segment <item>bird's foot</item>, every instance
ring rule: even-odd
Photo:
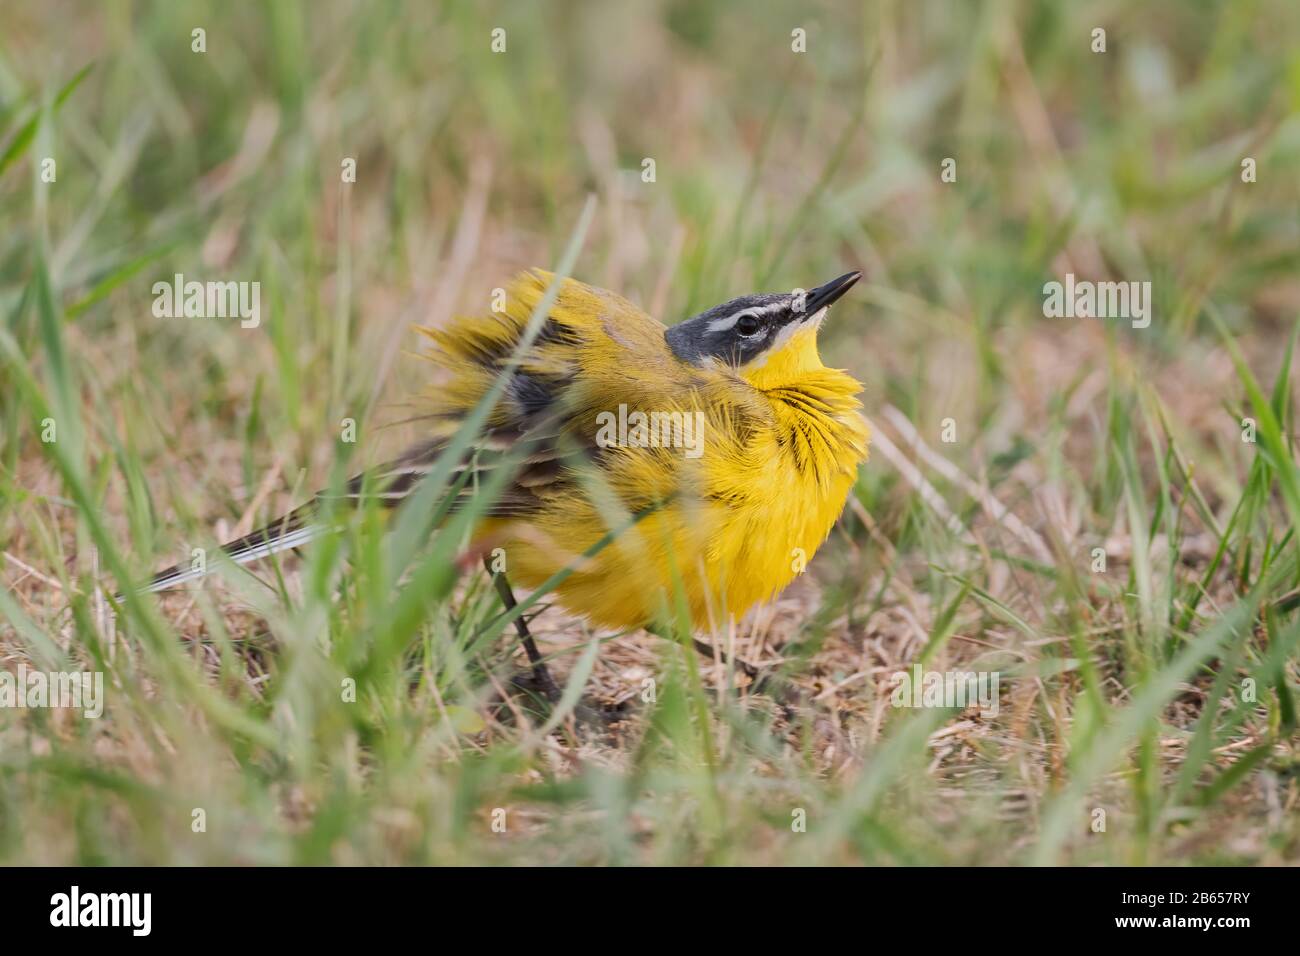
[[[512,677],[509,683],[511,690],[535,705],[532,716],[544,720],[561,701],[562,691],[544,667],[518,673]],[[579,724],[601,728],[625,718],[624,709],[620,706],[609,707],[590,704],[580,699],[573,709],[573,715]]]

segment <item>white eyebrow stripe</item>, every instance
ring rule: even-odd
[[[709,332],[725,331],[733,327],[740,317],[747,314],[757,316],[761,316],[784,309],[789,304],[779,299],[778,301],[760,307],[746,307],[729,316],[711,321],[706,327]]]

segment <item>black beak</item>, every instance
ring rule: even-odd
[[[807,292],[805,300],[805,315],[814,315],[820,310],[831,305],[846,293],[862,276],[861,271],[855,271],[843,275]]]

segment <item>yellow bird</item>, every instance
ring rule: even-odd
[[[532,590],[565,568],[574,568],[554,592],[558,603],[602,628],[633,629],[659,621],[681,596],[697,631],[711,630],[779,592],[804,568],[836,522],[867,453],[869,434],[856,397],[863,386],[845,372],[823,366],[816,339],[829,307],[861,277],[854,271],[807,292],[742,295],[668,329],[619,295],[570,279],[563,280],[548,312],[529,338],[529,322],[554,277],[535,269],[513,280],[501,311],[456,319],[444,328],[422,329],[443,379],[428,393],[419,419],[429,437],[400,458],[349,482],[347,494],[396,504],[413,492],[468,416],[504,375],[504,389],[471,453],[457,464],[463,494],[471,494],[495,461],[519,443],[517,470],[475,529],[474,548],[502,559],[507,577]],[[319,532],[310,504],[223,548],[238,564],[301,545]],[[543,685],[554,687],[521,618],[515,624]],[[193,579],[202,572],[172,569],[157,576],[148,590],[160,590]],[[504,575],[497,584],[508,607],[515,603]],[[584,558],[613,529],[622,529],[607,545]]]

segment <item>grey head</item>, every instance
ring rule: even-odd
[[[810,325],[820,325],[828,307],[845,293],[862,276],[855,270],[809,291],[796,290],[791,293],[760,293],[738,297],[699,314],[668,329],[664,338],[678,359],[697,366],[719,363],[735,368],[746,366],[788,341],[795,332]]]

